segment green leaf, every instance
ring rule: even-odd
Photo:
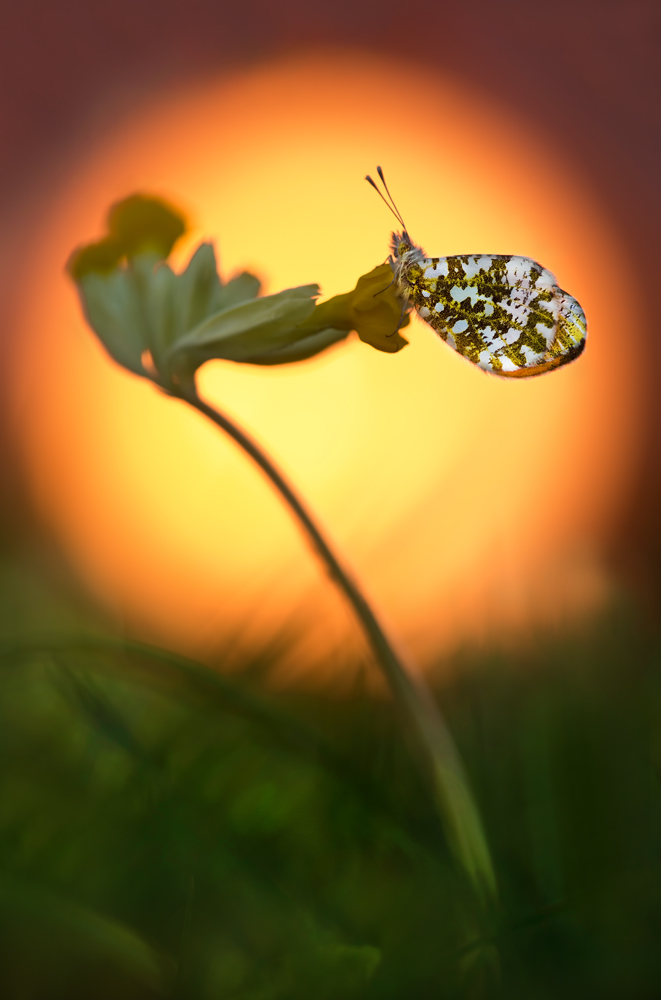
[[[351,991],[362,988],[372,979],[382,959],[381,949],[367,945],[354,945],[332,944],[320,947],[319,953],[326,975],[331,975],[337,979],[338,989],[342,987]]]
[[[217,310],[226,309],[256,297],[260,290],[261,284],[258,278],[248,272],[242,272],[223,286],[216,306]]]
[[[335,343],[346,338],[350,331],[328,328],[304,337],[297,342],[265,354],[251,357],[249,363],[257,365],[272,365],[290,363],[307,359],[316,355]]]
[[[166,262],[155,268],[154,276],[163,282],[163,275],[167,274],[167,284],[171,286],[169,306],[173,314],[169,324],[173,328],[172,342],[187,332],[192,330],[210,316],[256,297],[260,289],[260,280],[247,272],[243,272],[223,285],[218,273],[214,246],[210,243],[202,243],[194,252],[186,268],[180,274],[175,274]]]
[[[186,305],[181,303],[180,276],[175,274],[167,263],[156,261],[147,255],[140,255],[132,260],[127,270],[133,274],[142,308],[147,337],[145,346],[150,352],[153,364],[159,372],[163,370],[164,359],[171,344],[180,334],[181,315]]]
[[[132,258],[127,265],[113,267],[110,271],[86,270],[77,281],[86,318],[114,360],[136,374],[149,378],[149,374],[142,362],[143,352],[148,351],[156,368],[167,377],[166,357],[171,346],[210,317],[246,301],[252,301],[259,290],[259,280],[245,271],[224,286],[217,273],[214,249],[211,244],[202,244],[193,255],[187,267],[181,274],[177,274],[154,252],[141,253]],[[298,317],[306,312],[296,311],[294,321]]]
[[[172,288],[170,307],[173,313],[171,321],[172,333],[168,346],[185,333],[195,327],[210,315],[225,307],[225,292],[218,274],[214,246],[209,243],[202,243],[193,254],[185,270],[176,276],[166,263],[157,269],[155,277],[161,272],[166,272]]]
[[[150,330],[141,299],[139,286],[133,269],[118,268],[107,274],[89,272],[78,281],[83,308],[89,324],[99,337],[108,352],[119,364],[138,375],[148,376],[141,359],[145,350],[151,349]]]
[[[193,370],[209,360],[218,358],[244,362],[295,343],[310,333],[298,328],[315,310],[315,298],[319,293],[318,284],[312,284],[285,290],[276,294],[247,301],[209,317],[174,345],[170,359],[172,367]]]
[[[28,882],[5,871],[0,871],[0,908],[12,912],[14,922],[19,918],[30,923],[34,934],[34,925],[44,926],[62,948],[76,948],[86,955],[94,954],[111,962],[151,989],[162,990],[170,983],[175,967],[172,959],[156,951],[133,929],[115,918],[90,907],[68,899],[37,884]]]

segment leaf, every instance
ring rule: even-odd
[[[248,272],[242,272],[223,286],[217,304],[217,309],[226,309],[245,301],[256,298],[260,290],[261,284],[258,278]]]
[[[33,935],[35,922],[46,926],[54,938],[60,939],[63,945],[73,946],[111,962],[151,989],[163,990],[171,979],[175,967],[172,959],[157,952],[131,928],[122,922],[91,907],[77,903],[36,884],[28,882],[2,870],[0,874],[0,907],[12,912],[15,922],[17,915],[30,923]]]
[[[140,255],[132,260],[128,270],[133,272],[137,286],[147,332],[147,340],[145,346],[150,352],[153,363],[157,370],[162,371],[164,359],[173,341],[180,335],[181,313],[185,310],[187,303],[181,302],[180,287],[178,283],[181,277],[175,274],[167,263],[154,262],[154,258]]]
[[[247,301],[252,301],[259,290],[260,284],[257,278],[245,272],[223,285],[217,273],[214,247],[206,242],[196,250],[185,270],[178,275],[154,252],[141,253],[132,258],[127,265],[114,267],[110,272],[88,271],[77,281],[86,318],[114,360],[137,375],[151,377],[141,360],[144,352],[149,351],[155,366],[162,375],[168,375],[166,357],[172,345],[211,316]],[[296,311],[294,321],[303,313]]]
[[[173,343],[208,316],[218,310],[222,292],[222,285],[216,269],[215,253],[212,244],[200,244],[191,258],[187,267],[179,274],[175,274],[167,263],[158,263],[155,267],[153,257],[139,255],[130,262],[139,283],[147,322],[150,330],[149,346],[156,369],[162,370],[165,366],[165,357]]]
[[[336,343],[346,338],[350,331],[327,328],[303,338],[295,343],[262,355],[252,357],[249,363],[259,365],[272,365],[296,362],[310,358]]]
[[[338,985],[342,984],[345,989],[353,989],[364,987],[373,977],[382,959],[381,949],[367,945],[354,945],[332,944],[323,946],[319,950],[319,955],[326,968],[326,975],[332,975],[338,979]]]
[[[222,285],[218,275],[214,247],[209,243],[202,243],[193,254],[186,268],[176,276],[167,264],[163,264],[157,271],[155,276],[161,271],[165,271],[172,275],[172,296],[171,307],[174,314],[172,320],[173,334],[171,342],[199,324],[205,318],[221,308]]]
[[[198,326],[207,318],[221,311],[253,298],[259,293],[260,281],[246,271],[224,286],[218,274],[214,246],[210,243],[202,243],[194,253],[184,271],[176,276],[166,263],[156,270],[156,276],[162,270],[169,272],[173,279],[171,308],[174,313],[172,324],[174,331],[170,344]]]
[[[79,281],[79,289],[84,312],[91,327],[97,334],[108,352],[118,363],[136,374],[146,377],[147,373],[141,359],[144,351],[150,349],[150,332],[133,271],[126,268],[118,268],[107,274],[88,272]]]
[[[285,290],[276,294],[247,301],[209,317],[175,344],[171,353],[170,362],[173,368],[195,369],[206,361],[217,358],[241,362],[251,361],[252,357],[263,355],[294,343],[309,334],[299,326],[314,312],[315,298],[319,293],[318,284],[312,284]]]

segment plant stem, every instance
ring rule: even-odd
[[[424,679],[406,666],[354,579],[335,554],[300,498],[264,451],[233,420],[198,397],[194,381],[180,384],[181,397],[231,437],[258,466],[267,477],[285,502],[335,582],[352,606],[388,682],[396,702],[415,733],[431,770],[435,793],[451,849],[485,904],[496,899],[496,884],[490,854],[479,813],[458,750]]]

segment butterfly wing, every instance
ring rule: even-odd
[[[508,377],[525,377],[536,375],[574,360],[583,351],[587,331],[585,316],[578,302],[558,286],[553,275],[533,260],[518,256],[475,254],[422,260],[410,266],[405,277],[409,300],[419,313],[451,347],[484,370]]]

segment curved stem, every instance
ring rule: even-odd
[[[436,795],[451,848],[485,903],[496,899],[496,884],[489,851],[478,810],[458,751],[424,679],[408,669],[354,579],[334,552],[304,504],[279,470],[254,440],[224,414],[201,399],[192,381],[179,386],[181,397],[225,432],[257,465],[267,477],[285,502],[330,574],[353,608],[389,684],[396,702],[411,725],[430,767]]]

